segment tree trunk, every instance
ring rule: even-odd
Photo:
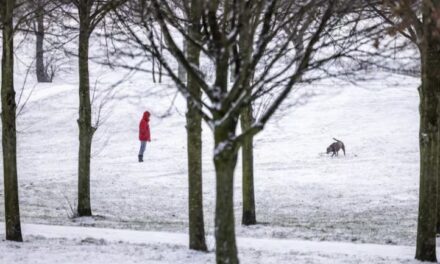
[[[249,136],[244,139],[242,150],[242,192],[243,204],[242,225],[254,225],[258,222],[256,221],[255,202],[254,189],[253,156],[253,136]],[[245,131],[251,127],[253,120],[253,116],[252,107],[251,105],[243,109],[241,116],[241,123],[242,131]]]
[[[237,254],[233,200],[233,188],[234,172],[236,165],[238,155],[230,141],[230,137],[235,135],[236,121],[225,121],[227,124],[215,128],[215,151],[214,160],[216,175],[216,201],[215,224],[216,250],[216,260],[218,264],[226,263],[231,264],[239,263]]]
[[[213,117],[215,125],[214,128],[214,142],[215,146],[214,157],[214,162],[216,174],[216,200],[215,223],[216,253],[216,262],[219,264],[235,264],[239,262],[237,252],[235,232],[235,225],[233,199],[234,188],[233,190],[234,171],[236,166],[238,155],[235,144],[232,140],[236,137],[236,131],[239,116],[225,116],[227,111],[232,105],[221,105],[220,110],[214,112]],[[220,91],[218,97],[222,97],[228,90],[228,81],[230,54],[230,50],[219,50],[216,60],[216,78],[214,86]],[[218,99],[213,101],[214,104],[219,104],[222,100]]]
[[[36,22],[37,24],[35,32],[36,38],[36,73],[38,82],[51,82],[51,81],[48,75],[44,61],[44,39],[45,35],[44,20],[44,9],[40,7],[37,7],[36,12]]]
[[[242,146],[242,192],[243,204],[242,225],[254,225],[257,223],[256,218],[255,206],[253,165],[253,136],[246,136]],[[241,7],[244,12],[242,21],[243,25],[243,30],[240,34],[240,39],[238,45],[241,58],[241,63],[243,68],[251,63],[253,50],[252,27],[250,24],[251,16],[250,10],[247,9],[243,1]],[[253,122],[253,113],[252,104],[250,101],[245,108],[243,108],[241,115],[241,122],[242,134],[251,127]],[[251,93],[251,79],[244,81],[243,86],[244,90],[250,95]],[[239,72],[236,72],[236,78],[239,78]]]
[[[437,237],[440,233],[440,188],[440,143],[440,136],[438,133],[437,138],[437,142],[436,142],[438,147],[437,152],[437,170],[436,168],[437,174],[437,193],[436,200],[437,198],[436,207],[436,213],[437,211],[436,218],[436,235]],[[440,120],[436,121],[439,122],[440,122]],[[439,117],[440,119],[440,115],[439,113]]]
[[[416,255],[416,259],[423,261],[436,261],[436,235],[437,213],[437,194],[438,160],[438,137],[439,133],[438,120],[438,99],[440,87],[440,48],[440,41],[433,34],[436,28],[435,23],[432,18],[433,11],[429,8],[431,1],[428,3],[424,0],[423,12],[424,34],[422,41],[421,55],[422,61],[422,84],[419,91],[420,95],[420,132],[419,136],[420,144],[420,180],[419,203]],[[438,6],[440,1],[437,0],[432,3]]]
[[[78,216],[92,216],[90,197],[90,169],[91,149],[92,139],[95,129],[91,123],[91,117],[92,113],[90,95],[89,72],[88,66],[89,46],[89,31],[87,22],[81,22],[80,28],[79,45],[79,117],[78,121],[79,129],[79,148],[78,171]]]
[[[438,152],[437,146],[438,140],[438,127],[436,110],[437,106],[437,99],[431,83],[427,80],[423,80],[420,95],[421,99],[420,108],[420,132],[419,136],[420,144],[420,179],[419,204],[417,238],[416,259],[423,261],[436,261],[436,234],[437,212],[437,182],[438,160],[437,162]]]
[[[202,169],[202,117],[194,104],[194,100],[189,98],[187,101],[187,112],[186,116],[187,128],[188,171],[189,187],[189,240],[190,249],[205,251],[207,250],[205,239],[203,207]],[[197,46],[190,44],[188,47],[188,62],[195,66],[199,66],[200,50]],[[192,76],[189,74],[187,83],[189,92],[197,99],[201,99],[201,89]],[[191,37],[197,38],[197,25],[195,24],[190,26],[189,33]]]
[[[22,241],[19,206],[17,170],[17,161],[16,157],[17,153],[16,144],[16,107],[14,85],[14,45],[13,40],[14,36],[13,27],[13,12],[15,4],[15,0],[7,0],[2,3],[3,5],[0,15],[2,19],[3,29],[3,33],[2,75],[1,91],[2,109],[2,137],[3,159],[4,183],[5,212],[6,234],[6,240]]]

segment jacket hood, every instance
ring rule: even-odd
[[[150,116],[150,112],[146,111],[145,111],[143,115],[143,120],[146,120],[148,123]]]

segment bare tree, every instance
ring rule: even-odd
[[[202,41],[188,34],[181,22],[184,18],[171,7],[170,2],[152,0],[152,9],[155,15],[155,20],[163,33],[167,50],[178,60],[204,93],[205,98],[201,98],[186,84],[179,79],[174,69],[168,62],[168,58],[161,53],[157,41],[159,37],[157,27],[144,27],[148,43],[138,30],[127,29],[140,46],[154,55],[161,63],[168,74],[178,86],[180,92],[189,99],[212,130],[215,144],[214,161],[216,176],[216,211],[215,218],[216,254],[218,263],[238,263],[235,235],[233,201],[233,179],[239,148],[243,145],[245,138],[259,133],[302,76],[313,69],[318,69],[327,62],[339,57],[345,52],[349,52],[355,45],[346,43],[347,37],[341,33],[334,36],[329,35],[332,30],[338,30],[338,25],[342,22],[348,27],[356,27],[355,19],[344,21],[344,11],[351,3],[343,1],[306,1],[299,3],[295,1],[262,0],[258,1],[204,1],[189,1],[192,5],[197,3],[202,9],[200,22],[202,26],[198,30]],[[240,134],[235,134],[241,112],[261,96],[273,91],[276,96],[266,110],[257,120],[253,120],[251,126]],[[196,45],[207,60],[213,65],[215,72],[212,79],[204,75],[197,66],[192,64],[177,43],[179,36],[184,36],[189,45]],[[285,24],[297,20],[292,25],[302,24],[310,15],[314,18],[304,38],[304,52],[297,55],[290,45],[293,36],[283,31]],[[232,63],[238,74],[230,85],[227,76]],[[240,43],[240,52],[233,52],[234,43]],[[330,53],[316,53],[326,48],[331,49]],[[254,74],[258,77],[251,85],[249,80]],[[259,67],[264,57],[265,67]],[[291,28],[296,33],[297,28]]]
[[[15,0],[0,0],[0,16],[2,28],[2,46],[3,50],[2,55],[2,81],[1,88],[2,110],[1,116],[2,118],[2,136],[3,158],[4,187],[5,195],[5,208],[6,240],[22,241],[19,206],[17,175],[17,162],[16,157],[17,153],[16,142],[16,108],[14,83],[14,13],[16,4]]]
[[[90,0],[70,0],[77,12],[76,14],[69,10],[64,13],[76,21],[79,26],[79,44],[78,48],[79,78],[79,98],[80,98],[78,123],[79,129],[79,143],[78,166],[78,206],[77,210],[78,216],[92,216],[90,197],[90,167],[92,139],[97,127],[92,125],[92,108],[90,96],[89,61],[89,44],[91,35],[101,21],[103,21],[109,12],[125,2],[125,0],[110,0],[106,1]]]
[[[439,145],[439,114],[440,106],[439,102],[440,90],[440,29],[438,25],[440,1],[436,0],[402,0],[398,1],[370,1],[369,5],[372,9],[384,22],[391,34],[399,34],[414,44],[420,50],[421,72],[421,84],[419,88],[420,102],[420,128],[419,132],[420,156],[420,179],[419,202],[417,236],[416,259],[423,261],[436,261],[436,234],[440,229],[440,212],[438,208],[440,187],[438,184],[440,176],[439,164],[440,160]]]
[[[186,115],[187,125],[187,139],[188,161],[188,175],[189,187],[188,192],[189,198],[188,203],[189,209],[190,249],[206,251],[207,249],[205,238],[203,207],[202,172],[202,118],[192,98],[187,98],[187,111]],[[187,17],[189,18],[188,35],[190,38],[200,43],[203,39],[200,33],[201,25],[202,7],[198,0],[194,0],[189,3]],[[200,47],[191,42],[184,41],[183,53],[187,54],[188,63],[198,68],[200,64]],[[197,81],[192,75],[188,75],[185,79],[187,80],[187,87],[190,92],[197,100],[201,100],[202,91]],[[183,66],[179,63],[180,74]],[[179,79],[182,80],[181,76],[178,75]]]
[[[36,38],[36,73],[38,82],[51,82],[51,77],[48,71],[48,67],[46,67],[45,60],[44,40],[45,38],[45,9],[46,7],[43,0],[34,0],[30,2],[34,5],[35,11],[35,18],[33,22],[33,30],[35,34]]]
[[[187,140],[188,172],[188,202],[189,236],[189,245],[190,249],[205,251],[207,250],[205,235],[203,206],[202,173],[202,118],[198,109],[191,98],[187,98],[187,105],[186,120]],[[136,45],[135,49],[140,47],[144,50],[141,40],[136,38],[135,31],[139,28],[153,28],[155,22],[151,10],[151,6],[149,1],[134,1],[127,3],[126,8],[120,8],[116,14],[122,26],[122,30],[128,33],[128,39],[124,40],[124,44],[133,39]],[[193,39],[197,39],[200,43],[202,36],[200,33],[202,8],[199,1],[170,1],[170,5],[184,18],[181,22],[185,24],[184,31]],[[193,95],[197,97],[201,100],[202,96],[202,91],[197,81],[191,75],[187,75],[182,65],[179,65],[177,71],[180,80],[184,82]],[[195,67],[199,67],[200,61],[200,50],[199,46],[192,43],[188,43],[182,48],[187,55],[188,61]],[[167,39],[162,39],[163,35],[157,26],[158,32],[158,51],[162,55],[159,57],[165,56],[164,49],[167,44]],[[153,57],[153,61],[157,61],[161,65],[161,61]]]
[[[5,211],[6,236],[6,240],[22,241],[19,204],[17,173],[17,158],[16,126],[17,108],[14,85],[14,36],[20,30],[20,26],[34,17],[35,10],[27,5],[27,1],[7,0],[0,0],[0,24],[2,31],[2,43],[1,90],[2,110],[1,114],[2,124],[2,138],[3,160]],[[41,2],[44,4],[48,2]]]

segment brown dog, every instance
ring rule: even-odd
[[[338,156],[338,152],[341,148],[343,151],[345,157],[345,146],[343,142],[337,139],[333,138],[336,142],[332,143],[327,149],[327,154],[332,153],[333,153],[331,157],[336,156]]]

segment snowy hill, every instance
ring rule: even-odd
[[[236,169],[235,204],[238,236],[269,239],[289,239],[337,241],[359,243],[414,245],[415,240],[418,186],[418,108],[417,79],[395,75],[371,73],[371,80],[353,84],[339,80],[326,80],[316,84],[303,86],[295,92],[255,142],[255,184],[258,226],[241,228],[241,168]],[[106,101],[102,112],[103,122],[96,133],[93,149],[91,180],[93,218],[71,219],[71,207],[76,208],[78,133],[76,121],[78,104],[77,83],[74,73],[61,76],[52,84],[40,85],[26,84],[25,97],[32,92],[18,121],[18,155],[21,216],[24,223],[97,227],[187,233],[187,187],[186,164],[185,105],[180,95],[174,103],[175,89],[167,80],[162,84],[153,84],[149,75],[137,73],[111,89],[112,85],[123,79],[126,73],[118,70],[111,71],[95,64],[92,71],[92,84],[97,79],[96,106]],[[212,141],[209,128],[204,126],[204,177],[205,221],[208,233],[212,235],[214,226],[215,183],[212,162]],[[144,110],[152,112],[151,125],[153,141],[147,147],[145,163],[137,164],[138,138],[138,123]],[[331,158],[323,153],[332,140],[332,136],[342,140],[346,146],[348,155]],[[78,244],[67,237],[61,241],[43,240],[49,250],[54,245]],[[32,235],[25,247],[39,247],[40,238]],[[0,246],[19,252],[24,249],[5,242],[0,242]],[[195,253],[187,253],[186,258],[200,258],[193,263],[209,261]],[[0,217],[4,218],[3,193],[0,193]],[[109,252],[116,250],[118,244],[112,244],[104,249]],[[81,243],[77,248],[78,252],[89,249]],[[363,261],[347,258],[346,263]],[[272,252],[270,262],[277,258],[277,254]],[[153,254],[159,250],[150,248],[151,252],[141,254]],[[212,249],[214,241],[211,237],[208,241]],[[308,263],[300,254],[297,259]],[[175,263],[172,259],[164,260],[169,263]],[[138,251],[138,245],[130,250]]]

